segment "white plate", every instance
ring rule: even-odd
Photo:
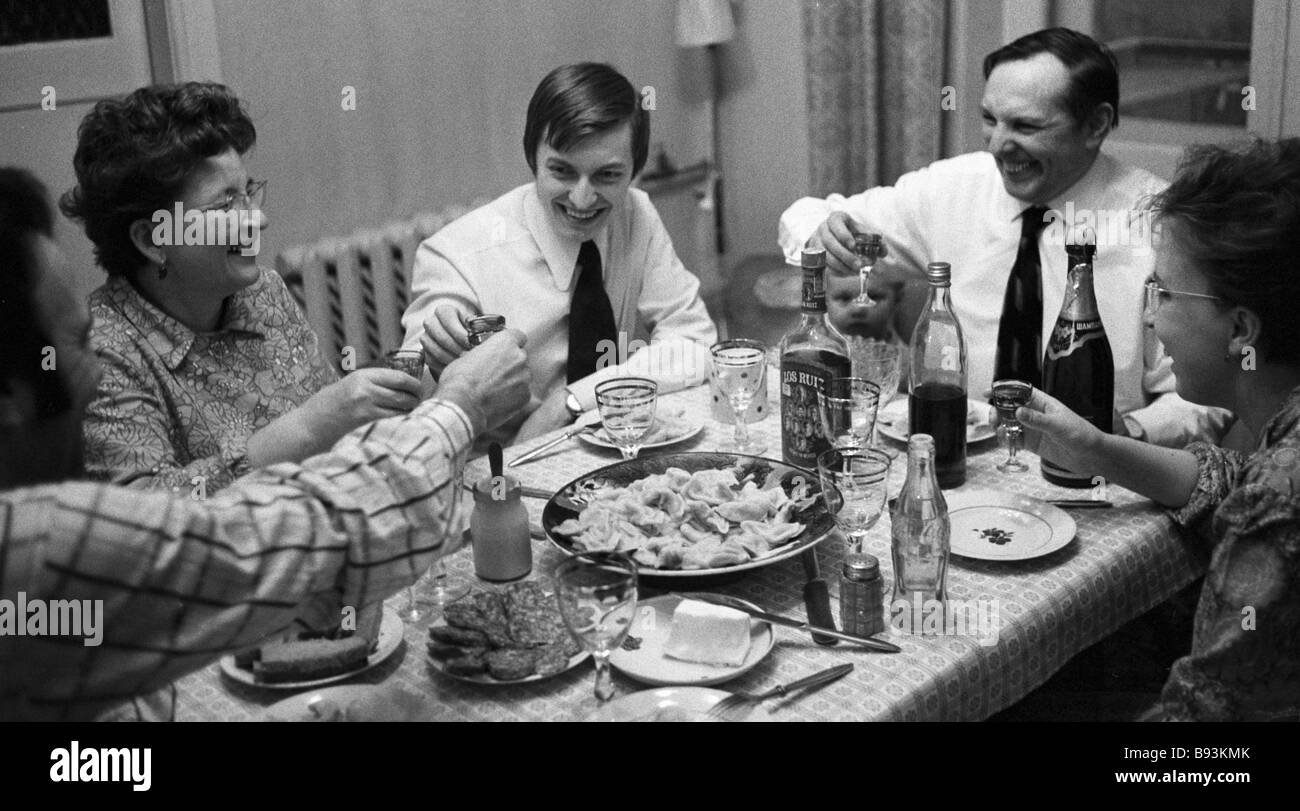
[[[447,670],[444,662],[436,658],[428,652],[426,646],[426,660],[433,670],[450,678],[465,682],[486,685],[506,685],[527,683],[541,681],[568,671],[579,665],[591,656],[590,651],[583,650],[571,657],[566,667],[558,673],[547,675],[533,674],[522,679],[506,680],[497,679],[486,673],[472,675],[455,673]],[[430,627],[447,627],[446,621],[440,617]]]
[[[256,687],[279,690],[308,688],[340,681],[370,669],[392,655],[401,644],[403,637],[403,624],[397,614],[388,607],[383,607],[377,647],[368,657],[364,664],[350,671],[318,679],[304,681],[267,683],[256,680],[253,670],[246,670],[235,665],[235,659],[233,655],[222,657],[219,663],[221,671],[232,679],[240,683]]]
[[[880,434],[893,440],[906,444],[909,436],[909,413],[908,398],[904,396],[894,400],[878,411],[877,427]],[[967,445],[982,442],[995,437],[996,432],[989,420],[989,413],[992,407],[988,403],[968,398]],[[969,415],[976,410],[985,417],[973,425],[969,421]]]
[[[605,704],[586,717],[585,721],[606,722],[651,721],[692,721],[703,720],[708,710],[728,695],[725,691],[704,687],[665,687],[643,691],[619,697]],[[772,720],[761,705],[755,705],[753,710],[744,720],[750,722],[767,722]]]
[[[347,721],[401,721],[420,722],[437,720],[435,708],[429,699],[394,685],[363,685],[344,685],[306,691],[282,700],[266,708],[257,718],[263,721],[299,722],[320,721],[322,712],[328,714],[333,710],[347,710]]]
[[[682,599],[679,595],[668,594],[638,602],[636,619],[629,636],[640,639],[639,647],[632,651],[623,646],[613,652],[610,659],[612,665],[629,677],[648,684],[665,686],[676,685],[700,686],[717,684],[739,676],[753,668],[768,655],[775,643],[775,636],[771,624],[750,618],[751,645],[744,662],[741,666],[718,666],[678,660],[668,657],[664,652],[672,627],[673,612]],[[745,602],[747,606],[758,609],[754,604]]]
[[[945,492],[951,523],[951,550],[953,554],[975,559],[995,561],[1015,561],[1032,559],[1052,553],[1066,546],[1075,536],[1077,529],[1074,519],[1062,509],[1037,499],[1009,492],[978,490]],[[1011,537],[1004,543],[995,543],[985,536],[989,530],[1001,530]]]
[[[678,427],[667,438],[641,445],[642,451],[664,447],[681,442],[698,434],[704,427],[702,423],[693,425],[682,420],[674,420]],[[591,445],[607,449],[618,450],[618,446],[611,441],[603,428],[593,433],[583,433],[577,435],[579,439]],[[657,429],[657,423],[651,427],[651,432]]]

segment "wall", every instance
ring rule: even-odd
[[[651,141],[665,143],[671,158],[683,165],[702,158],[707,150],[706,123],[696,81],[701,53],[678,49],[673,41],[674,5],[670,0],[500,0],[416,2],[412,0],[279,0],[215,0],[223,79],[249,104],[260,135],[250,172],[270,180],[268,208],[273,224],[263,243],[269,251],[444,206],[497,195],[530,178],[520,145],[527,102],[544,73],[565,62],[593,60],[615,63],[637,86],[656,87]],[[342,88],[356,88],[356,111],[342,110]]]

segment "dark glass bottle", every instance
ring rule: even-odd
[[[935,448],[935,471],[940,488],[959,487],[966,479],[967,355],[963,332],[951,305],[950,290],[950,265],[941,261],[928,264],[927,273],[930,289],[925,308],[916,325],[910,343],[910,363],[912,387],[909,394],[909,429],[911,434],[925,433],[933,437]]]
[[[1100,316],[1093,285],[1093,258],[1096,248],[1091,244],[1067,244],[1068,278],[1063,305],[1045,351],[1043,366],[1043,390],[1063,403],[1106,434],[1112,431],[1114,400],[1114,371],[1112,351]],[[1041,467],[1045,479],[1054,484],[1070,487],[1089,487],[1093,485],[1093,474],[1087,471],[1072,471],[1043,456]]]
[[[846,343],[827,323],[824,278],[826,263],[825,250],[804,250],[801,259],[803,278],[800,324],[782,339],[780,347],[781,419],[782,454],[785,461],[796,466],[815,469],[817,455],[831,446],[822,433],[817,396],[830,378],[851,376],[851,364]]]

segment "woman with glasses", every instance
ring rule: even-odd
[[[1233,410],[1256,437],[1256,450],[1248,456],[1200,442],[1181,450],[1161,448],[1101,433],[1040,391],[1020,413],[1024,429],[1072,467],[1092,470],[1171,509],[1173,519],[1204,543],[1211,560],[1196,614],[1190,653],[1174,664],[1153,718],[1201,720],[1300,720],[1300,317],[1300,269],[1300,138],[1235,147],[1196,147],[1184,162],[1174,183],[1154,200],[1154,209],[1164,232],[1152,279],[1148,281],[1146,320],[1172,357],[1179,395],[1190,401]]]
[[[350,429],[372,420],[409,411],[418,403],[419,381],[388,369],[361,369],[339,380],[331,359],[321,357],[316,338],[278,275],[259,266],[260,231],[269,224],[262,208],[267,183],[249,178],[243,159],[256,142],[256,129],[238,100],[225,86],[209,83],[143,87],[124,98],[99,101],[81,123],[74,163],[78,185],[60,201],[64,213],[81,221],[109,280],[92,294],[93,344],[104,371],[96,398],[88,408],[84,425],[86,473],[115,482],[205,495],[215,492],[249,469],[281,461],[298,461],[327,449]]]

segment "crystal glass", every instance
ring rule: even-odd
[[[765,383],[765,370],[767,358],[767,348],[762,342],[746,339],[732,339],[716,343],[711,348],[713,374],[719,390],[727,398],[734,417],[734,429],[733,446],[727,449],[740,453],[756,455],[764,451],[766,446],[750,436],[745,416],[751,402],[761,386]]]
[[[1001,473],[1017,473],[1026,471],[1029,467],[1016,456],[1021,441],[1022,429],[1016,414],[1018,408],[1027,404],[1032,396],[1033,388],[1028,382],[1017,380],[998,380],[993,383],[993,393],[992,402],[998,413],[1000,424],[998,431],[999,436],[1004,438],[1008,453],[1006,460],[996,466]]]
[[[461,578],[451,576],[447,570],[444,556],[439,557],[433,568],[433,583],[427,590],[431,596],[431,601],[419,598],[418,581],[407,588],[407,603],[399,613],[405,621],[413,623],[418,622],[428,616],[431,605],[443,606],[466,595],[469,590],[469,584]],[[454,460],[452,482],[453,490],[443,521],[451,538],[456,538],[455,533],[462,532],[460,525],[463,515],[460,505],[463,497],[462,487],[464,463],[464,458]],[[419,380],[423,376],[425,365],[423,350],[395,350],[384,354],[382,361],[384,367],[405,373]]]
[[[641,447],[642,440],[653,424],[657,399],[657,385],[654,381],[643,378],[617,378],[600,383],[595,390],[597,404],[605,432],[617,446],[625,460],[635,459]]]
[[[636,609],[638,577],[636,564],[625,554],[614,552],[589,552],[576,555],[561,562],[555,569],[554,580],[557,601],[563,621],[574,638],[586,649],[592,652],[596,668],[595,695],[602,702],[614,697],[614,687],[610,673],[609,656],[621,644],[631,628]]]
[[[871,381],[879,387],[879,401],[882,406],[889,404],[898,393],[903,371],[903,347],[887,341],[869,340],[856,336],[849,341],[849,350],[854,376]],[[877,432],[873,426],[872,446],[879,447]]]
[[[881,236],[877,234],[855,234],[854,252],[860,259],[862,263],[859,268],[860,290],[859,295],[855,298],[854,303],[866,307],[878,306],[877,302],[868,295],[868,279],[881,253]]]
[[[823,498],[837,525],[849,541],[849,552],[860,553],[864,551],[864,543],[867,533],[878,521],[887,500],[887,483],[891,461],[889,456],[879,450],[862,448],[858,449],[831,449],[818,456],[818,468]]]
[[[860,378],[848,377],[828,379],[824,389],[818,392],[819,411],[823,434],[834,448],[843,449],[869,447],[877,417],[880,389],[876,384]]]

